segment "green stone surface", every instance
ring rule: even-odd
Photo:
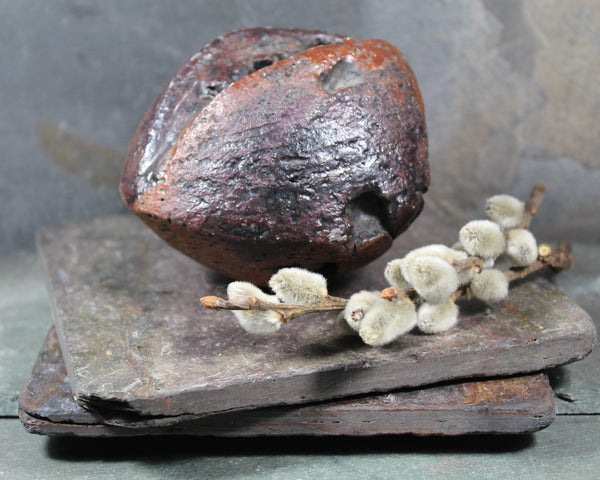
[[[322,480],[357,479],[440,479],[449,480],[510,478],[533,480],[564,479],[597,479],[599,464],[600,416],[562,416],[546,429],[532,435],[516,436],[481,436],[449,438],[402,436],[385,436],[370,438],[345,437],[316,439],[312,438],[215,439],[160,437],[145,437],[137,439],[59,439],[27,434],[17,419],[0,420],[0,446],[2,453],[0,464],[0,478],[31,479],[37,480],[51,478],[87,480],[189,478],[263,480],[318,479]]]

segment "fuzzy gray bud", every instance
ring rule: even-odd
[[[463,226],[459,232],[459,238],[460,242],[468,253],[472,255],[478,256],[485,260],[497,258],[504,251],[505,245],[505,239],[499,225],[489,220],[474,220]]]
[[[518,228],[507,231],[506,238],[507,241],[505,253],[509,260],[516,266],[529,266],[537,260],[538,254],[537,248],[538,249],[536,240],[533,234],[528,230],[521,228]]]
[[[381,299],[379,292],[363,290],[352,295],[347,302],[343,312],[344,317],[348,325],[354,330],[358,331],[360,327],[360,324],[366,313],[374,303]]]
[[[279,330],[283,322],[280,314],[270,310],[233,310],[232,312],[237,319],[241,327],[250,333],[257,334],[266,334],[273,333]],[[276,297],[267,294],[254,285],[248,282],[236,281],[229,284],[227,288],[227,293],[230,300],[236,297],[254,297],[260,300],[274,303],[278,302]]]
[[[503,194],[493,196],[487,199],[485,209],[487,218],[496,223],[503,229],[506,229],[516,227],[521,221],[524,211],[524,203],[513,196]]]
[[[435,305],[424,303],[419,307],[418,313],[417,326],[422,332],[430,334],[440,333],[448,330],[456,325],[458,321],[459,308],[453,301],[449,300],[444,303]]]
[[[323,275],[300,268],[292,267],[280,269],[277,273],[273,275],[269,281],[269,286],[283,303],[301,304],[311,304],[319,302],[328,295],[326,278]]]
[[[408,264],[416,258],[423,256],[431,256],[441,258],[449,263],[466,259],[468,255],[463,251],[458,250],[460,249],[455,249],[442,244],[432,244],[414,249],[407,253],[403,261]]]
[[[407,298],[403,298],[398,301],[390,301],[379,298],[366,313],[360,325],[359,334],[364,342],[371,346],[382,346],[388,344],[409,331],[416,325],[416,310],[414,304]]]
[[[440,258],[432,256],[419,256],[412,261],[404,271],[405,278],[410,282],[419,295],[429,302],[433,304],[443,303],[459,286],[459,278],[456,271],[453,266],[446,261]]]
[[[508,294],[508,281],[505,274],[500,270],[491,268],[491,269],[484,270],[472,280],[470,287],[471,293],[476,297],[486,302],[495,302],[505,298]]]
[[[384,276],[388,283],[393,286],[397,288],[402,290],[406,290],[412,288],[405,278],[402,272],[402,266],[405,260],[403,259],[395,259],[387,263],[384,273]]]

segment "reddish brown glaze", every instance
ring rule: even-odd
[[[169,244],[225,276],[264,284],[273,272],[284,266],[296,265],[315,270],[327,269],[343,272],[362,266],[381,255],[420,213],[429,180],[426,127],[423,103],[415,77],[399,51],[385,40],[356,40],[307,31],[256,28],[234,32],[210,44],[181,68],[148,112],[133,141],[122,175],[121,194],[128,207]]]

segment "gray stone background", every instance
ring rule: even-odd
[[[425,100],[429,128],[432,187],[427,196],[427,208],[437,208],[459,227],[462,221],[481,215],[485,196],[504,191],[525,198],[534,183],[545,183],[549,192],[532,228],[542,239],[575,241],[576,268],[556,276],[556,284],[592,315],[598,325],[600,306],[600,154],[600,3],[596,0],[426,0],[350,1],[216,0],[210,1],[0,0],[0,345],[0,478],[235,478],[278,479],[301,478],[492,478],[598,478],[599,351],[561,372],[565,376],[555,388],[559,415],[553,425],[532,437],[437,439],[415,437],[308,441],[297,446],[296,440],[227,441],[217,442],[145,438],[135,443],[49,439],[27,434],[16,416],[16,395],[26,379],[45,332],[52,322],[44,280],[33,252],[35,231],[44,224],[125,212],[116,189],[125,150],[138,123],[153,98],[180,64],[214,37],[237,28],[261,25],[319,28],[360,38],[380,37],[393,43],[405,53],[417,76]]]
[[[361,1],[130,1],[108,2],[97,0],[0,0],[0,145],[0,254],[34,249],[34,233],[41,225],[126,211],[116,189],[125,150],[138,123],[151,101],[178,66],[214,37],[237,28],[261,25],[318,28],[359,38],[383,37],[401,49],[414,69],[424,97],[429,130],[432,186],[427,198],[428,208],[438,208],[458,223],[481,215],[485,196],[505,191],[526,198],[533,184],[544,183],[550,191],[532,229],[549,240],[600,241],[600,61],[600,9],[596,0],[544,1],[499,0]]]

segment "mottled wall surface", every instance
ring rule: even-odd
[[[457,222],[481,215],[482,203],[487,195],[506,191],[526,198],[533,183],[544,183],[550,191],[533,229],[548,239],[600,240],[600,63],[600,10],[595,0],[545,1],[496,0],[470,1],[278,1],[272,0],[140,2],[0,0],[0,95],[2,101],[0,175],[0,253],[33,246],[33,235],[39,226],[60,221],[85,218],[125,211],[116,191],[121,162],[135,128],[152,99],[172,73],[190,55],[218,35],[237,28],[260,25],[319,28],[360,38],[380,37],[393,43],[405,53],[419,80],[426,106],[429,127],[432,186],[427,198],[429,208],[441,209]]]

